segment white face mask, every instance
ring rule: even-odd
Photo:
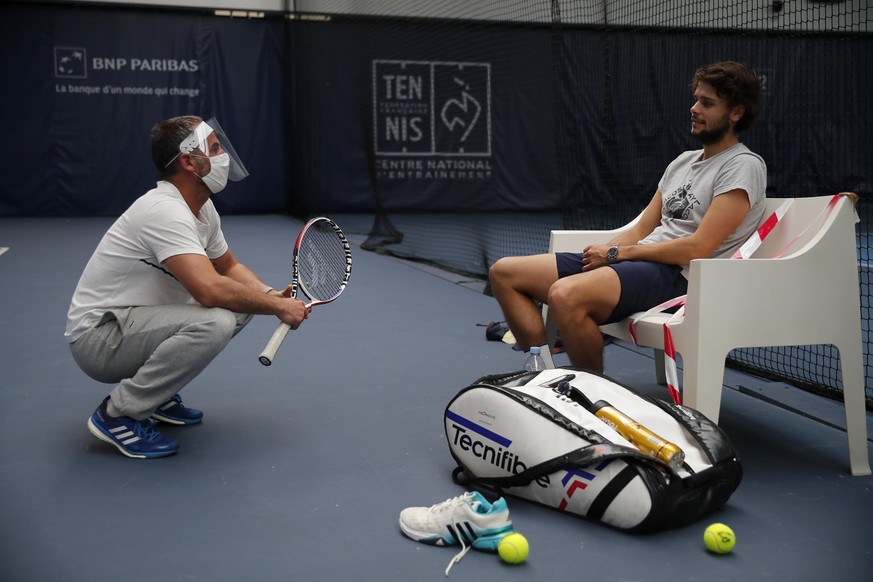
[[[226,186],[228,179],[230,164],[230,158],[227,152],[208,158],[211,165],[210,172],[201,178],[212,193],[216,194],[222,191]]]

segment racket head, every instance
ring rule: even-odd
[[[350,278],[352,262],[350,246],[344,233],[334,221],[326,217],[317,217],[308,221],[300,231],[294,246],[292,266],[293,272],[293,291],[296,298],[301,291],[310,301],[309,306],[328,303],[336,299],[345,289]]]

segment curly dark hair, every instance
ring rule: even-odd
[[[692,92],[696,90],[699,83],[704,82],[712,86],[719,97],[725,99],[729,107],[743,106],[746,111],[735,127],[737,133],[743,131],[752,125],[760,110],[761,84],[759,77],[748,65],[733,61],[723,61],[699,68],[694,74],[691,84]]]
[[[200,117],[189,115],[172,118],[156,123],[151,130],[151,150],[152,158],[161,178],[165,179],[175,174],[178,168],[178,162],[179,146],[184,139],[190,135],[196,126],[202,121]],[[172,159],[173,163],[167,165]]]

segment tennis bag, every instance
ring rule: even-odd
[[[733,446],[723,430],[696,410],[648,397],[605,377],[575,368],[556,368],[537,373],[521,372],[483,377],[457,394],[445,408],[445,429],[449,448],[458,466],[452,478],[463,486],[474,485],[519,497],[625,531],[650,532],[689,524],[724,505],[741,481],[742,467]],[[620,411],[619,417],[637,426],[642,425],[646,443],[640,442],[638,434],[630,435],[649,455],[620,434],[629,431],[603,413]],[[652,456],[659,447],[662,459]]]

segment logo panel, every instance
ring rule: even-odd
[[[426,63],[395,61],[373,61],[374,112],[376,133],[376,153],[381,154],[424,155],[430,154],[433,150],[431,88],[432,78],[430,65]]]
[[[491,156],[490,75],[490,63],[465,63],[430,61],[373,60],[372,76],[375,149],[376,155],[423,156]]]
[[[87,78],[87,53],[85,48],[79,47],[54,47],[55,67],[54,73],[56,78],[61,78],[82,79]]]
[[[434,78],[434,104],[437,117],[435,125],[435,150],[437,154],[490,155],[490,65],[472,63],[442,64],[438,63],[433,66]]]

